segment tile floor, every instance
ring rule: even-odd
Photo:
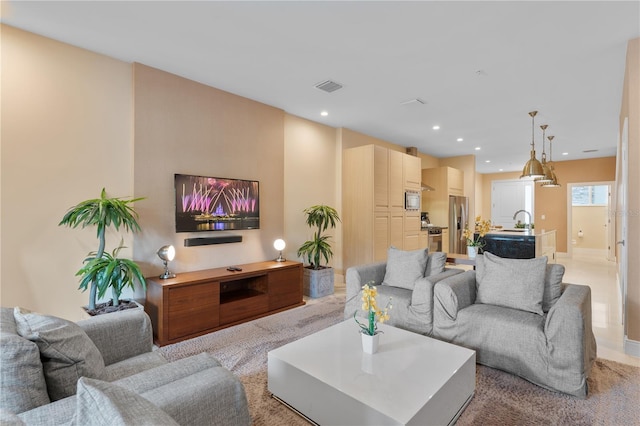
[[[598,347],[597,352],[598,357],[640,367],[640,358],[625,354],[623,347],[623,330],[621,314],[621,298],[617,280],[617,265],[602,258],[580,255],[572,258],[559,257],[558,262],[566,267],[563,281],[568,283],[585,284],[590,286],[592,291],[592,324]]]
[[[617,268],[615,263],[599,258],[587,256],[577,255],[572,258],[559,258],[558,263],[563,264],[566,268],[563,282],[589,285],[592,290],[592,316],[593,328],[597,343],[597,353],[598,357],[640,367],[640,358],[625,354],[623,347],[623,330],[621,318],[621,308],[620,295],[617,282]],[[346,294],[343,275],[336,275],[335,290],[336,294]]]

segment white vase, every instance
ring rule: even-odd
[[[378,349],[379,339],[380,333],[376,333],[376,334],[372,336],[365,333],[361,333],[362,338],[362,342],[363,352],[368,354],[372,354],[376,353]]]
[[[474,246],[467,246],[467,253],[469,258],[472,259],[476,257],[477,252],[477,248]]]

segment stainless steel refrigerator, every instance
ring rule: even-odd
[[[467,224],[471,227],[474,227],[474,223],[469,223],[468,212],[468,198],[463,196],[449,196],[449,249],[449,253],[453,253],[466,254],[466,241],[462,234],[464,229]]]

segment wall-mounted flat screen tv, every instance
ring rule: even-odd
[[[259,215],[259,181],[175,174],[175,206],[176,232],[219,231],[236,230],[259,229],[260,222]]]

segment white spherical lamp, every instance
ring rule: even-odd
[[[285,240],[281,239],[276,239],[274,242],[274,247],[278,252],[279,250],[279,255],[277,259],[275,261],[279,262],[283,262],[287,260],[282,256],[282,250],[284,250],[286,246]]]

